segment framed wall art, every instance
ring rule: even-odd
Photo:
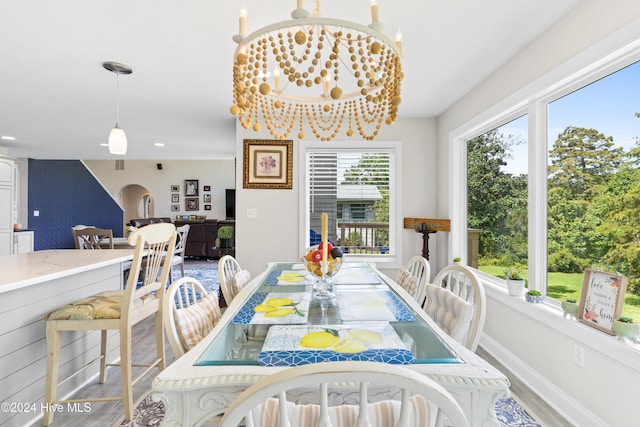
[[[179,187],[180,189],[179,185],[171,185],[171,192],[179,192]]]
[[[211,187],[208,185],[204,185],[203,187],[203,191],[205,191],[206,192],[211,191]]]
[[[179,203],[179,194],[172,194],[171,197],[171,202],[174,203]]]
[[[204,206],[204,210],[211,210],[212,206],[209,204],[205,204]]]
[[[178,212],[180,208],[179,205],[175,204],[172,204],[171,207],[171,211],[174,212]]]
[[[211,194],[209,193],[203,195],[203,202],[206,203],[211,203]]]
[[[244,140],[244,153],[243,188],[266,189],[292,189],[293,140]]]
[[[199,195],[198,189],[199,187],[198,180],[185,180],[185,196],[190,197]]]
[[[586,269],[584,274],[583,281],[578,309],[578,319],[583,322],[591,326],[613,335],[615,334],[613,330],[613,321],[619,317],[622,311],[628,280],[626,276],[590,269]]]
[[[189,198],[185,198],[185,205],[186,211],[195,211],[199,210],[199,200],[198,198],[194,198],[188,197]]]

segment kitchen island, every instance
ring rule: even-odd
[[[9,409],[0,411],[0,425],[29,425],[43,414],[46,368],[46,344],[44,315],[65,304],[103,291],[122,288],[122,262],[133,259],[133,249],[103,250],[84,250],[62,249],[40,251],[14,255],[0,256],[0,400]],[[95,331],[85,333],[76,332],[63,334],[60,371],[59,378],[63,378],[83,365],[99,356],[100,334]],[[98,363],[58,388],[58,395],[62,397],[72,392],[98,373],[99,368]],[[119,357],[117,339],[112,339],[113,346],[110,350],[110,360]]]

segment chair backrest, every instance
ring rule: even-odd
[[[163,297],[165,293],[165,287],[168,282],[177,235],[175,227],[172,223],[158,223],[143,227],[131,233],[128,240],[130,245],[135,246],[130,273],[128,277],[122,304],[122,313],[129,313],[135,302],[142,301],[145,310],[162,310]],[[122,314],[121,319],[128,322],[128,315]]]
[[[375,362],[349,362],[316,363],[289,368],[264,377],[240,394],[226,411],[221,421],[221,427],[235,427],[246,415],[245,426],[292,426],[311,425],[328,427],[337,425],[398,427],[435,426],[439,410],[448,418],[449,424],[455,427],[468,426],[469,422],[460,406],[449,392],[433,380],[404,366]],[[317,389],[317,404],[298,405],[286,401],[286,390],[305,389],[305,401],[312,390]],[[394,399],[370,404],[367,393],[371,387],[395,394]],[[329,407],[328,390],[332,396],[349,391],[349,402],[355,400],[356,405],[344,405]],[[343,423],[345,417],[351,418],[348,424]],[[274,422],[280,418],[280,425]],[[278,395],[277,401],[271,398]],[[387,416],[393,410],[393,416]],[[283,413],[288,415],[280,417]]]
[[[176,246],[174,251],[174,255],[180,256],[184,256],[185,246],[186,248],[186,243],[190,227],[190,224],[185,224],[176,228],[177,236],[177,241]]]
[[[113,240],[113,233],[111,229],[102,229],[94,227],[86,227],[80,229],[72,228],[74,239],[78,249],[114,249]]]
[[[486,313],[486,298],[484,289],[478,276],[469,267],[458,265],[450,265],[441,270],[436,276],[433,281],[433,285],[445,289],[465,301],[473,307],[473,312],[465,338],[460,342],[472,351],[476,350],[484,325]],[[427,298],[423,307],[429,312],[428,305],[434,303]]]
[[[233,256],[229,255],[226,255],[219,259],[218,271],[220,286],[223,296],[227,304],[230,304],[237,293],[245,283],[236,283],[236,277],[242,270],[239,264]]]
[[[217,323],[221,316],[221,311],[218,304],[218,297],[214,294],[208,294],[204,286],[196,279],[189,277],[182,277],[173,283],[166,292],[163,304],[163,320],[169,343],[175,357],[180,357],[201,340]]]
[[[425,296],[425,286],[429,283],[430,277],[430,266],[428,261],[423,256],[414,256],[400,269],[396,278],[396,282],[398,283],[410,293],[419,304],[423,303]],[[409,278],[414,278],[417,280],[412,280]]]

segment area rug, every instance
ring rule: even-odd
[[[207,292],[218,292],[219,288],[218,270],[217,269],[218,264],[217,261],[194,260],[187,260],[185,263],[185,276],[191,277],[199,280],[207,290]],[[174,266],[172,270],[174,280],[181,277],[181,271],[179,266]]]
[[[501,427],[542,427],[535,420],[523,407],[519,402],[512,398],[500,399],[496,404],[496,414]],[[126,423],[122,421],[114,426],[127,427],[156,427],[160,425],[164,416],[165,409],[162,402],[153,402],[150,392],[137,403],[134,411],[133,418],[130,422]]]

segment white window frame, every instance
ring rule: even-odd
[[[402,261],[402,201],[401,197],[402,181],[402,175],[401,171],[402,159],[401,143],[397,141],[390,141],[380,140],[373,143],[362,141],[334,141],[330,142],[312,141],[299,141],[298,162],[300,166],[299,185],[300,210],[299,215],[299,254],[303,252],[309,245],[309,225],[310,221],[309,212],[309,181],[307,175],[307,152],[325,150],[329,151],[382,152],[389,152],[391,156],[393,179],[390,179],[389,246],[389,254],[373,255],[345,254],[345,261],[373,262],[379,265],[396,265]]]
[[[596,46],[573,60],[546,75],[452,131],[449,136],[449,192],[452,196],[449,201],[449,209],[452,226],[450,237],[451,253],[466,253],[467,237],[467,141],[488,131],[496,128],[524,114],[528,114],[528,227],[528,281],[530,289],[534,289],[546,294],[547,282],[547,216],[548,112],[547,106],[551,102],[640,60],[640,39],[617,41],[617,49],[608,49],[609,55],[599,55],[594,59],[588,60],[603,46]],[[602,44],[612,43],[609,39]]]

